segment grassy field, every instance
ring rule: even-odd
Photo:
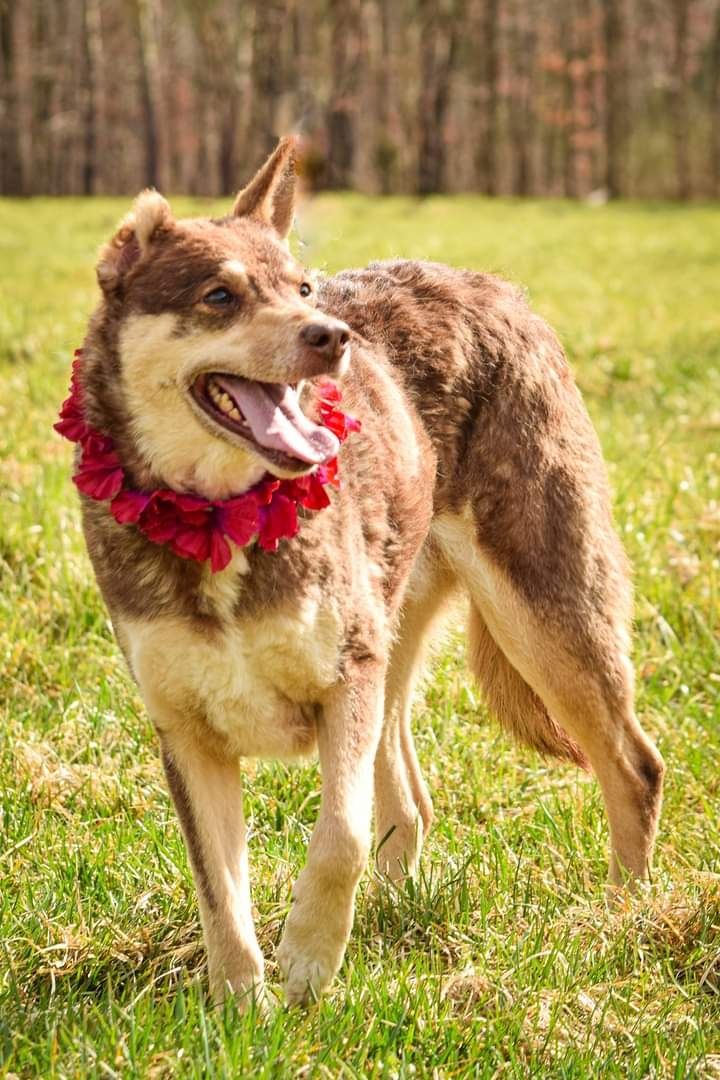
[[[503,273],[527,284],[534,304],[561,332],[605,448],[614,485],[617,521],[636,569],[638,710],[666,756],[668,777],[654,882],[637,904],[614,914],[605,909],[606,826],[594,781],[511,746],[490,722],[463,668],[463,638],[457,632],[443,648],[415,708],[418,742],[438,813],[418,881],[394,895],[367,877],[346,962],[330,996],[306,1011],[275,1010],[267,1020],[207,1004],[195,899],[179,831],[166,794],[150,726],[118,653],[83,550],[68,447],[50,429],[94,296],[93,251],[126,207],[123,200],[0,202],[0,651],[2,658],[0,771],[0,1075],[24,1077],[480,1077],[501,1076],[720,1077],[720,650],[717,625],[720,552],[720,209],[623,204],[606,208],[466,198],[415,200],[327,197],[300,221],[308,262],[332,269],[390,255],[424,256]],[[316,769],[260,764],[247,769],[247,806],[258,933],[275,983],[273,953],[319,801]]]

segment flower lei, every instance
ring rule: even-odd
[[[330,504],[325,485],[339,487],[337,458],[296,479],[279,479],[268,475],[241,495],[219,500],[213,500],[168,489],[145,492],[128,487],[125,473],[111,439],[86,423],[84,411],[84,398],[80,374],[82,349],[74,353],[69,397],[63,403],[54,429],[70,441],[80,445],[81,451],[78,467],[72,479],[81,492],[95,501],[109,501],[111,514],[119,524],[134,524],[147,539],[154,543],[167,545],[178,557],[209,563],[213,573],[223,570],[231,562],[232,554],[228,539],[241,548],[257,536],[258,544],[266,551],[277,551],[279,540],[295,536],[299,528],[297,506],[319,511]],[[319,412],[322,423],[342,442],[353,432],[360,430],[360,422],[337,409],[342,394],[332,381],[319,383]]]

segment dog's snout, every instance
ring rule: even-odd
[[[349,329],[344,323],[337,321],[317,321],[305,325],[300,332],[300,338],[303,344],[310,348],[329,362],[339,359],[350,339]]]

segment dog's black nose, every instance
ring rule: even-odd
[[[347,325],[339,321],[326,321],[306,324],[299,333],[301,341],[330,363],[339,359],[350,339],[350,333]]]

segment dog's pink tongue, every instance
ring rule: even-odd
[[[305,415],[300,407],[296,391],[290,386],[273,385],[273,390],[269,391],[270,385],[224,375],[215,377],[222,387],[233,399],[243,414],[257,443],[265,448],[277,450],[311,464],[323,464],[336,456],[339,449],[339,441],[331,431],[316,424]]]

